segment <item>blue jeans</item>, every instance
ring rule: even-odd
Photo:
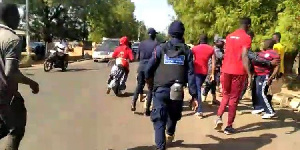
[[[202,106],[201,102],[202,104],[201,93],[201,88],[203,84],[205,81],[207,75],[199,74],[195,74],[196,83],[197,93],[198,108],[197,108],[196,112],[202,112]]]
[[[165,150],[166,148],[166,140],[165,133],[166,133],[172,137],[175,133],[177,123],[181,118],[182,112],[183,100],[170,100],[170,88],[160,88],[162,87],[158,88],[154,91],[153,100],[153,108],[151,114],[151,120],[153,123],[155,134],[155,141],[157,149],[161,150]]]

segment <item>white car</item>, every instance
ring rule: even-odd
[[[102,44],[97,47],[93,52],[92,57],[95,63],[96,62],[100,62],[109,61],[111,58],[112,60],[112,55],[116,47],[119,46],[119,39],[105,39]]]

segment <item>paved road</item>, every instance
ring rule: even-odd
[[[71,64],[68,72],[52,71],[49,73],[44,73],[42,69],[38,67],[23,70],[24,73],[36,80],[40,83],[41,91],[39,95],[32,95],[29,88],[21,85],[20,90],[26,100],[28,112],[28,122],[26,134],[21,144],[20,150],[107,150],[111,149],[116,150],[150,150],[154,142],[153,128],[149,118],[143,116],[138,113],[134,114],[130,112],[130,103],[131,97],[118,98],[113,95],[105,95],[107,76],[110,68],[103,64],[90,61]],[[237,116],[237,120],[234,126],[239,129],[240,133],[231,136],[227,136],[213,130],[216,107],[205,106],[207,118],[200,120],[191,115],[190,111],[184,111],[184,115],[181,121],[178,125],[178,131],[176,134],[176,141],[170,149],[221,150],[290,150],[299,149],[300,145],[299,141],[300,135],[298,131],[300,127],[299,116],[287,110],[282,110],[277,113],[281,116],[278,119],[270,121],[265,121],[256,116],[247,113],[246,101],[238,108],[245,110],[245,114]],[[135,80],[135,74],[136,64],[132,64],[127,91],[132,92],[136,83]],[[142,113],[142,105],[138,103],[138,111]],[[0,149],[3,149],[3,142],[5,139],[0,142]]]

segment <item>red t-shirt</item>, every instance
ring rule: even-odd
[[[251,37],[247,34],[245,30],[239,29],[230,34],[226,37],[226,49],[223,62],[222,69],[221,71],[224,73],[238,75],[246,75],[247,73],[243,65],[242,58],[242,52],[243,48],[247,48],[247,50],[251,48]]]
[[[281,60],[280,59],[280,57],[278,53],[274,50],[270,49],[271,50],[267,50],[259,52],[258,53],[258,59],[266,60],[271,61],[275,59]],[[254,63],[254,69],[255,75],[268,75],[273,71],[273,67],[262,66],[256,65]]]
[[[112,56],[114,58],[123,58],[121,59],[122,63],[122,67],[123,65],[124,67],[129,69],[129,64],[128,60],[132,61],[134,59],[133,54],[131,49],[125,45],[123,45],[118,47],[117,47],[114,52]]]
[[[201,44],[192,48],[192,52],[194,56],[194,72],[197,74],[202,74],[207,75],[208,71],[208,62],[210,58],[211,58],[214,53],[214,51],[213,47],[207,44]]]

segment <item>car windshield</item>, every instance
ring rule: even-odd
[[[95,51],[102,51],[113,52],[118,45],[119,47],[119,41],[117,40],[106,40],[98,47],[97,47]]]
[[[132,46],[134,47],[138,47],[140,43],[133,43]]]

